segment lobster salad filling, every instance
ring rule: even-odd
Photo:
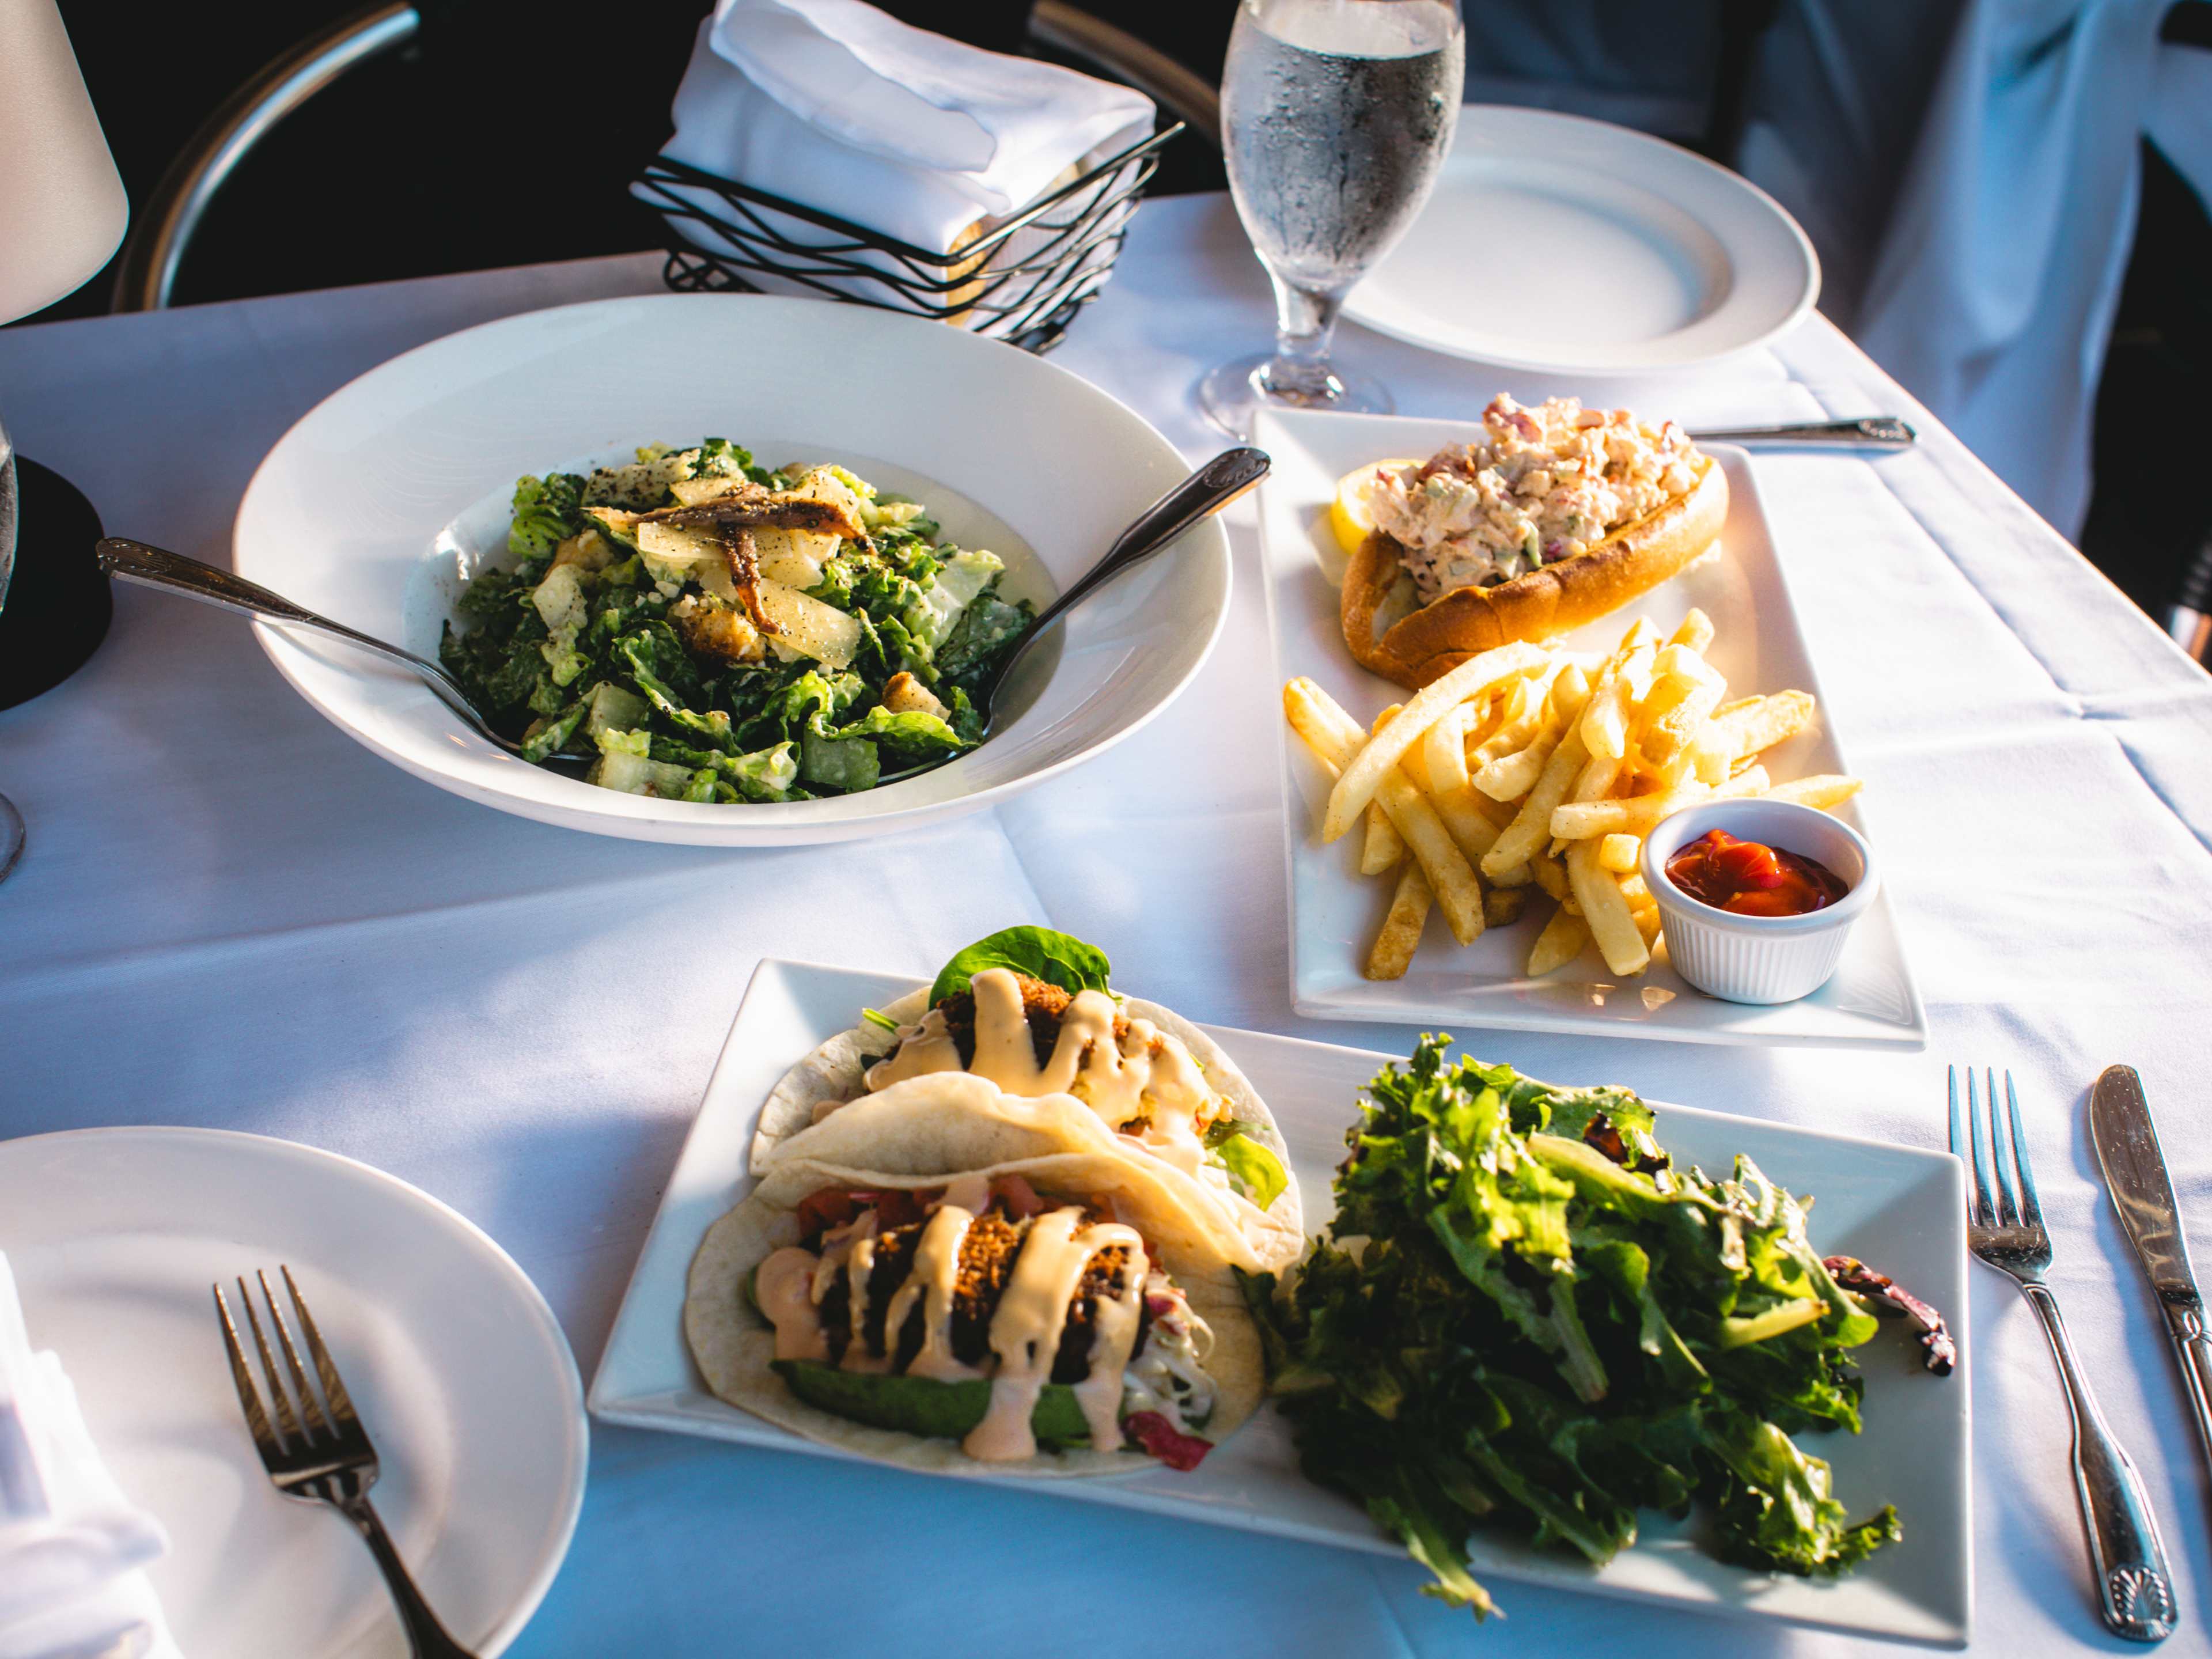
[[[1623,409],[1600,410],[1562,397],[1528,408],[1502,392],[1485,409],[1481,440],[1448,446],[1416,467],[1379,467],[1366,493],[1366,505],[1375,526],[1399,544],[1404,566],[1425,604],[1462,587],[1492,586],[1581,554],[1621,527],[1648,517],[1694,487],[1704,459],[1685,432],[1671,420],[1653,424]]]

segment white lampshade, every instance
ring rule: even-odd
[[[74,291],[106,263],[121,241],[128,216],[127,199],[54,0],[0,0],[0,323],[37,311]]]

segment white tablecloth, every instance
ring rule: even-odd
[[[202,1123],[289,1136],[374,1162],[448,1200],[495,1236],[544,1290],[588,1375],[744,981],[763,954],[927,975],[951,948],[1014,920],[1045,921],[1102,943],[1123,982],[1199,1018],[1402,1050],[1408,1030],[1302,1023],[1289,1010],[1271,670],[1249,508],[1237,509],[1235,609],[1212,662],[1173,710],[1115,753],[1007,806],[888,845],[735,854],[591,839],[487,811],[398,774],[329,726],[287,690],[237,620],[130,588],[100,653],[64,688],[0,716],[0,783],[31,823],[31,853],[0,895],[0,1135],[101,1124]],[[1922,420],[1921,449],[1896,458],[1762,455],[1758,474],[1847,751],[1860,772],[1935,1034],[1925,1055],[1763,1051],[1477,1033],[1478,1049],[1558,1079],[1625,1082],[1654,1097],[1940,1146],[1945,1060],[2011,1066],[2020,1078],[2058,1257],[2054,1279],[2114,1427],[2141,1464],[2172,1549],[2184,1614],[2168,1653],[2208,1653],[2206,1480],[2151,1299],[2102,1193],[2081,1124],[2086,1085],[2114,1060],[2142,1068],[2200,1238],[2212,1244],[2212,1152],[2197,1135],[2212,1004],[2212,683],[1839,335],[1816,318],[1773,353],[1679,383],[1569,388],[1701,420],[1893,410]],[[571,1555],[516,1654],[1055,1651],[1072,1631],[1120,1650],[1267,1655],[1614,1652],[1847,1654],[1862,1644],[1498,1584],[1510,1620],[1484,1629],[1417,1595],[1411,1565],[1031,1497],[595,1425],[590,1489]],[[24,451],[74,476],[117,531],[225,561],[231,514],[255,463],[292,420],[348,378],[425,339],[514,310],[653,288],[658,262],[643,256],[72,323],[0,334],[0,404]],[[2065,1410],[2032,1314],[2006,1281],[1974,1270],[1979,1653],[2009,1656],[2116,1647],[2097,1622],[2065,1464]],[[1188,395],[1200,372],[1267,335],[1265,286],[1221,198],[1146,205],[1115,282],[1056,358],[1147,415],[1194,457],[1215,447]],[[1386,376],[1408,413],[1473,412],[1504,379],[1348,329],[1342,349]],[[866,1567],[823,1542],[866,1534]]]

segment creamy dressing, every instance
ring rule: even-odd
[[[990,1183],[988,1175],[975,1172],[967,1172],[950,1177],[939,1202],[980,1215],[988,1206],[990,1201]]]
[[[1133,1254],[1123,1266],[1121,1294],[1110,1300],[1099,1300],[1094,1313],[1094,1333],[1088,1373],[1072,1390],[1085,1418],[1094,1449],[1103,1452],[1116,1450],[1124,1440],[1120,1415],[1125,1392],[1125,1370],[1129,1363],[1141,1321],[1143,1282],[1136,1270],[1139,1258]]]
[[[887,1373],[892,1369],[888,1341],[885,1356],[879,1358],[869,1353],[864,1337],[869,1279],[872,1271],[877,1241],[872,1230],[873,1214],[870,1212],[871,1231],[852,1240],[847,1255],[848,1338],[840,1369],[863,1373]]]
[[[963,1069],[957,1046],[949,1032],[942,1010],[931,1008],[917,1025],[901,1028],[899,1046],[892,1054],[867,1069],[865,1080],[868,1091],[874,1092],[910,1078],[939,1072],[957,1072]]]
[[[829,1358],[828,1344],[812,1291],[818,1260],[811,1251],[792,1245],[775,1250],[756,1270],[753,1297],[761,1312],[775,1329],[775,1359],[826,1361]]]
[[[917,1300],[923,1305],[922,1345],[907,1370],[908,1374],[947,1382],[981,1376],[982,1372],[957,1359],[951,1346],[951,1330],[953,1296],[961,1247],[975,1217],[973,1208],[952,1202],[949,1194],[925,1228],[918,1243],[911,1272],[889,1303],[885,1321],[886,1348],[895,1353],[898,1339]],[[962,1182],[981,1178],[963,1176]]]
[[[891,1371],[902,1331],[919,1304],[922,1318],[922,1343],[905,1374],[946,1382],[990,1376],[989,1405],[962,1448],[978,1461],[1020,1461],[1036,1451],[1031,1418],[1055,1363],[1074,1296],[1094,1256],[1117,1247],[1125,1251],[1120,1294],[1097,1299],[1085,1376],[1072,1388],[1097,1451],[1114,1451],[1123,1444],[1121,1418],[1125,1398],[1142,1408],[1166,1411],[1180,1422],[1194,1397],[1210,1406],[1212,1383],[1200,1369],[1192,1327],[1205,1329],[1164,1275],[1144,1273],[1146,1243],[1135,1228],[1113,1219],[1091,1222],[1074,1206],[1051,1209],[1029,1224],[987,1337],[994,1367],[988,1372],[955,1358],[950,1334],[962,1243],[989,1199],[987,1176],[956,1176],[921,1232],[908,1274],[886,1304],[884,1358],[870,1355],[864,1340],[868,1285],[878,1243],[878,1217],[872,1209],[823,1237],[821,1255],[791,1246],[774,1251],[756,1271],[754,1300],[775,1329],[776,1359],[828,1361],[830,1354],[820,1304],[842,1275],[848,1288],[849,1336],[837,1368],[862,1374]],[[1142,1355],[1134,1352],[1147,1297],[1173,1302],[1173,1309],[1155,1316]]]
[[[1053,1366],[1074,1292],[1093,1254],[1115,1243],[1131,1248],[1133,1263],[1143,1249],[1142,1238],[1132,1229],[1113,1222],[1086,1228],[1081,1211],[1066,1207],[1041,1215],[1030,1225],[990,1328],[989,1346],[998,1361],[986,1416],[963,1442],[964,1450],[980,1461],[1018,1461],[1036,1451],[1030,1417]],[[1121,1366],[1107,1370],[1114,1397],[1109,1418],[1115,1425],[1106,1450],[1120,1445],[1118,1422]],[[1086,1402],[1085,1417],[1097,1438],[1098,1425]],[[1091,1374],[1097,1371],[1096,1335]]]
[[[967,1068],[1007,1093],[1028,1098],[1065,1092],[1084,1101],[1108,1124],[1187,1173],[1198,1176],[1208,1162],[1200,1127],[1216,1101],[1201,1067],[1182,1042],[1142,1017],[1127,1018],[1125,1035],[1117,1040],[1114,1030],[1120,1011],[1109,994],[1088,989],[1074,995],[1062,1016],[1058,1038],[1047,1060],[1039,1064],[1022,998],[1021,980],[1009,969],[990,969],[975,975],[969,986],[975,1006],[975,1053]],[[913,1077],[963,1069],[941,1009],[931,1009],[916,1026],[902,1028],[898,1049],[867,1070],[866,1081],[872,1092]]]

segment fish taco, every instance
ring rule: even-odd
[[[1232,1265],[1267,1272],[1294,1261],[1304,1243],[1300,1200],[1284,1141],[1270,1110],[1234,1063],[1206,1033],[1168,1008],[1109,989],[1108,959],[1093,946],[1048,929],[1023,927],[998,933],[956,954],[930,986],[873,1011],[797,1062],[765,1103],[750,1156],[753,1172],[763,1175],[782,1159],[821,1159],[819,1130],[835,1114],[922,1078],[970,1076],[990,1085],[938,1096],[946,1111],[979,1120],[975,1130],[1018,1157],[1077,1147],[1136,1160],[1176,1192]]]
[[[786,1158],[708,1231],[692,1262],[684,1316],[687,1340],[706,1382],[724,1401],[817,1442],[918,1470],[1079,1477],[1194,1466],[1255,1409],[1263,1388],[1258,1337],[1226,1260],[1162,1182],[1134,1159],[1084,1151],[1018,1158],[947,1176],[905,1170],[928,1135],[874,1136],[869,1169]],[[939,1079],[900,1091],[910,1121],[927,1121]]]

